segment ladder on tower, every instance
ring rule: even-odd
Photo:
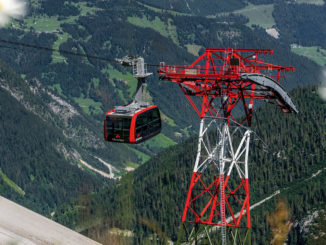
[[[226,223],[225,206],[225,198],[224,181],[224,175],[221,174],[220,177],[220,198],[221,206],[220,204],[221,220],[222,225],[221,228],[221,237],[222,243],[220,244],[225,245],[226,243]]]

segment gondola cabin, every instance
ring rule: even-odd
[[[154,106],[142,107],[135,108],[128,106],[119,106],[112,110],[106,113],[104,124],[104,136],[106,141],[116,142],[121,143],[127,143],[136,144],[144,141],[160,133],[161,129],[161,122],[160,113],[158,108],[155,104]]]

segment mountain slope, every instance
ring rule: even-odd
[[[128,147],[123,145],[119,146],[115,144],[104,144],[102,132],[103,126],[92,118],[85,116],[82,112],[63,97],[57,95],[42,85],[37,79],[29,80],[23,80],[14,73],[5,63],[1,63],[2,70],[1,79],[2,77],[1,84],[2,89],[6,90],[20,103],[29,111],[38,116],[40,120],[47,122],[48,125],[58,129],[67,139],[72,141],[79,146],[81,151],[85,150],[89,152],[92,152],[95,157],[100,157],[105,160],[110,159],[110,163],[120,170],[124,166],[120,163],[127,160],[131,161],[137,161],[138,156],[130,152],[128,156],[125,156],[125,160],[123,160],[124,156],[122,153],[128,151]],[[117,153],[119,154],[113,154],[113,152]]]
[[[1,147],[1,170],[6,176],[20,187],[25,193],[18,193],[7,185],[2,177],[1,182],[2,190],[1,194],[9,198],[16,200],[33,209],[43,213],[48,213],[51,209],[74,196],[76,197],[83,187],[89,186],[89,191],[99,189],[101,182],[97,177],[80,170],[77,165],[70,164],[61,151],[60,146],[67,148],[67,155],[73,149],[58,129],[53,127],[34,114],[27,110],[28,104],[23,105],[19,102],[2,87],[6,86],[3,79],[17,81],[18,78],[2,64],[1,69],[0,108],[1,128],[0,126],[1,137],[0,141]],[[28,92],[23,95],[28,97]],[[17,96],[22,95],[17,92]],[[66,189],[62,189],[63,185]]]
[[[223,1],[205,0],[200,1],[174,0],[165,0],[161,1],[157,0],[152,1],[148,0],[140,0],[139,2],[158,8],[165,10],[175,11],[182,13],[204,16],[209,15],[214,15],[217,13],[226,12],[241,8],[245,6],[245,1],[227,1],[221,0]]]
[[[0,61],[0,116],[1,120],[0,131],[1,137],[0,141],[1,149],[0,169],[1,195],[16,201],[34,210],[48,215],[57,206],[83,194],[98,191],[123,171],[124,165],[120,162],[139,161],[137,152],[133,152],[126,147],[118,147],[113,144],[104,144],[102,136],[102,125],[91,119],[86,117],[61,97],[55,95],[49,90],[40,84],[36,79],[29,82],[23,80],[10,68],[4,63]],[[130,151],[128,155],[123,153]],[[102,173],[102,176],[96,173]]]
[[[179,89],[169,83],[158,81],[155,66],[164,61],[170,64],[191,64],[201,51],[206,47],[272,48],[275,52],[274,57],[266,57],[267,61],[282,65],[294,65],[298,71],[295,75],[289,74],[287,86],[291,88],[301,85],[318,82],[319,67],[306,59],[293,54],[286,40],[279,41],[271,37],[262,29],[257,26],[252,28],[247,27],[248,19],[243,16],[230,13],[221,15],[211,18],[187,15],[181,15],[148,7],[136,1],[121,1],[111,4],[105,1],[66,1],[64,11],[62,7],[62,1],[47,1],[40,4],[32,3],[30,15],[21,21],[13,22],[8,28],[0,30],[3,39],[18,41],[75,52],[91,54],[112,59],[130,54],[143,56],[146,62],[154,66],[149,67],[154,76],[148,80],[148,100],[159,105],[163,115],[164,127],[159,141],[137,147],[143,153],[148,157],[159,151],[164,147],[180,141],[194,133],[196,125],[195,114]],[[132,76],[130,68],[124,68],[113,62],[106,62],[27,48],[14,50],[10,49],[2,49],[0,57],[13,67],[28,80],[36,79],[46,86],[53,88],[59,95],[64,96],[72,104],[80,107],[82,112],[87,116],[102,122],[104,113],[115,106],[125,104],[131,101],[136,85],[136,81]],[[203,10],[203,3],[188,1],[192,5]],[[185,5],[187,1],[170,1],[172,5],[177,4]],[[257,3],[266,3],[271,1],[253,1]],[[225,0],[221,4],[230,6]]]
[[[315,33],[323,34],[323,23],[315,23],[324,18],[325,6],[319,6],[267,0],[251,0],[252,5],[239,1],[231,6],[227,1],[133,1],[125,0],[117,1],[43,0],[32,1],[29,15],[21,21],[14,21],[6,28],[0,29],[2,39],[16,41],[80,53],[95,55],[112,59],[130,54],[144,56],[154,76],[148,80],[146,96],[149,101],[159,105],[162,112],[163,130],[161,135],[145,143],[135,146],[105,143],[102,134],[104,113],[115,106],[130,102],[135,91],[136,81],[132,76],[130,68],[125,68],[113,62],[106,62],[36,49],[13,46],[1,46],[0,56],[17,74],[1,64],[0,82],[1,102],[1,155],[0,190],[2,194],[45,214],[49,214],[56,208],[55,218],[62,223],[89,234],[113,228],[130,229],[121,233],[131,235],[136,244],[147,238],[151,244],[153,232],[175,239],[191,172],[196,150],[196,138],[192,137],[181,145],[169,148],[161,154],[153,156],[162,149],[184,140],[198,131],[198,120],[189,104],[176,85],[158,80],[155,68],[162,60],[170,64],[190,64],[207,47],[266,48],[274,50],[274,55],[266,57],[265,61],[277,64],[296,66],[296,73],[287,74],[288,80],[283,85],[288,89],[319,82],[321,67],[304,57],[293,54],[290,45],[294,42],[323,47],[322,38]],[[313,95],[313,88],[306,91],[297,89],[294,93],[303,116],[284,115],[268,107],[259,110],[260,126],[255,128],[270,145],[270,154],[264,154],[258,146],[252,145],[251,185],[253,203],[279,189],[287,196],[295,219],[304,219],[310,209],[318,208],[325,199],[323,170],[315,179],[310,177],[323,168],[325,156],[324,123],[324,105]],[[266,203],[263,209],[257,209],[253,214],[255,227],[254,239],[261,243],[268,235],[268,225],[265,219],[266,210],[273,210],[273,204]],[[85,166],[90,166],[106,176],[119,175],[151,158],[146,165],[122,178],[115,186],[102,189],[108,181]],[[299,226],[295,226],[289,238],[293,244],[303,239]],[[280,34],[279,40],[266,33],[266,26],[275,28]],[[259,17],[262,11],[268,15],[267,23],[262,23]],[[312,21],[305,21],[296,14],[297,10]],[[260,13],[253,11],[258,5]]]
[[[255,132],[259,134],[268,145],[267,152],[261,150],[262,146],[255,140],[251,144],[250,163],[250,179],[251,203],[253,204],[280,189],[282,196],[288,200],[292,213],[292,220],[300,220],[307,215],[308,211],[322,206],[325,201],[326,194],[323,188],[326,178],[326,172],[321,170],[319,176],[315,173],[325,167],[326,154],[324,150],[326,143],[325,126],[326,105],[318,98],[315,87],[296,89],[292,94],[295,102],[300,112],[298,115],[284,115],[276,108],[269,105],[264,106],[257,111],[257,118],[253,123]],[[185,142],[167,149],[153,158],[134,172],[127,174],[115,188],[106,190],[100,195],[88,197],[94,205],[88,207],[91,213],[99,210],[102,220],[102,231],[107,227],[117,227],[133,231],[136,243],[150,237],[153,232],[157,232],[148,223],[156,224],[159,229],[174,241],[177,237],[178,227],[196,154],[197,138],[191,138]],[[253,230],[252,235],[257,244],[262,244],[269,236],[268,225],[265,216],[274,209],[275,202],[270,201],[252,211]],[[289,239],[290,244],[295,244],[303,239],[303,235],[300,231],[300,226],[296,226],[291,232]],[[60,212],[69,215],[64,209],[59,209],[57,219],[62,222]],[[88,219],[95,218],[89,215]],[[89,229],[90,234],[93,229]]]

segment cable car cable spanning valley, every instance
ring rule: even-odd
[[[32,48],[42,50],[49,51],[66,54],[75,56],[84,57],[91,59],[95,59],[105,61],[113,62],[117,62],[117,59],[110,58],[97,56],[74,52],[60,49],[56,49],[42,46],[36,45],[20,42],[13,41],[0,39],[0,42],[17,46],[19,46],[27,48]],[[6,46],[0,45],[1,48],[5,48],[17,50],[21,50],[21,49],[14,47],[10,46]],[[146,64],[146,66],[156,67],[160,67],[159,66],[158,64]],[[131,57],[133,56],[129,56],[127,57]]]
[[[47,47],[20,42],[11,41],[7,40],[0,40],[0,42],[12,45],[15,45],[13,46],[8,46],[0,45],[0,48],[5,48],[23,51],[21,49],[15,46],[20,46],[23,47],[38,49],[41,50],[50,51],[72,55],[81,57],[85,57],[93,59],[96,59],[104,61],[116,62],[117,60],[118,59],[113,59],[102,57],[80,53],[64,50],[59,49],[55,49]],[[157,64],[146,64],[147,66],[154,67],[159,67],[159,65]],[[271,152],[273,153],[277,153],[280,149],[275,149]],[[266,149],[273,150],[269,147],[265,147],[261,150],[267,150],[264,148],[268,148]],[[202,69],[203,73],[206,69]],[[271,102],[270,102],[270,103],[274,104]]]
[[[121,143],[130,143],[134,144],[139,143],[151,138],[160,133],[161,129],[161,124],[160,111],[156,105],[151,105],[147,102],[143,100],[143,92],[146,85],[145,78],[153,74],[147,72],[147,66],[149,65],[144,63],[144,59],[141,57],[126,56],[121,59],[112,59],[91,55],[84,54],[68,51],[39,46],[25,43],[6,40],[0,40],[0,42],[13,45],[42,50],[57,52],[65,54],[88,58],[92,59],[96,59],[104,61],[117,62],[124,66],[133,66],[133,75],[138,81],[136,94],[133,102],[128,105],[118,106],[106,113],[104,123],[104,137],[106,141]],[[20,50],[16,47],[4,46],[0,46],[0,47]],[[149,66],[154,66],[158,67],[159,65],[150,64]]]
[[[59,49],[55,49],[47,47],[36,45],[20,42],[13,41],[7,40],[3,40],[3,38],[0,42],[12,45],[24,47],[37,49],[42,50],[55,52],[82,57],[84,57],[92,59],[96,59],[104,61],[116,62],[117,60],[118,59],[113,59],[91,55],[84,54],[82,53],[78,53],[70,51]],[[21,51],[22,49],[12,46],[6,46],[0,45],[0,48],[6,48],[10,49],[19,50]],[[155,64],[145,64],[148,66],[155,67],[159,67],[159,65]],[[205,72],[205,68],[200,71]],[[123,64],[121,65],[125,65],[127,64]]]
[[[118,62],[122,65],[127,66],[133,66],[133,75],[138,81],[136,94],[132,103],[124,106],[117,106],[112,110],[106,113],[104,123],[104,137],[106,141],[125,143],[130,143],[134,144],[139,143],[151,138],[160,133],[161,129],[161,121],[159,109],[156,105],[151,105],[147,102],[143,101],[143,92],[146,84],[145,82],[145,78],[153,74],[151,73],[147,73],[147,64],[144,63],[144,59],[141,57],[136,58],[131,56],[126,56],[121,59],[112,59],[96,56],[84,54],[63,50],[56,49],[7,40],[0,40],[0,42],[29,48],[35,48],[41,50],[51,51],[60,53],[105,61]],[[4,48],[18,49],[18,48],[6,46],[0,46]],[[149,66],[159,66],[153,64]]]
[[[133,65],[129,62],[131,61],[126,62],[126,57],[128,57],[128,59],[133,59],[136,57],[128,56],[124,57],[124,61],[121,60],[123,59],[112,59],[90,55],[63,50],[50,48],[41,46],[24,43],[20,42],[16,42],[7,40],[0,40],[0,42],[11,44],[17,46],[32,48],[43,50],[50,51],[72,55],[76,55],[82,57],[86,57],[94,59],[99,59],[99,60],[116,62],[118,61],[121,65],[125,66],[129,66]],[[6,46],[0,45],[0,48],[6,48],[10,49],[19,50],[21,51],[22,49],[12,46]],[[159,65],[151,64],[146,64],[146,66],[157,67],[159,67]],[[105,135],[105,139],[107,139],[108,135]],[[261,141],[265,144],[266,143],[259,139]],[[118,141],[114,141],[117,142],[119,142]]]
[[[56,52],[71,55],[89,58],[91,59],[95,59],[104,61],[108,61],[115,62],[115,59],[113,59],[102,57],[91,55],[79,53],[74,52],[65,50],[55,49],[47,47],[35,45],[19,42],[4,40],[0,39],[0,42],[8,44],[11,44],[16,46],[20,46],[24,47],[37,49],[42,50]],[[6,46],[2,46],[0,47],[8,48],[17,49],[17,48]]]

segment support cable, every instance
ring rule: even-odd
[[[21,42],[12,41],[1,39],[0,38],[0,43],[3,43],[12,45],[19,46],[27,48],[31,48],[48,51],[56,52],[64,54],[77,56],[81,57],[85,57],[91,59],[95,59],[99,60],[112,62],[116,62],[116,60],[112,58],[103,57],[74,52],[65,50],[57,49],[36,45],[29,44]],[[15,47],[0,45],[0,48],[5,48],[17,50],[22,50],[16,47]],[[159,65],[155,64],[145,64],[148,66],[155,67],[159,67]]]

